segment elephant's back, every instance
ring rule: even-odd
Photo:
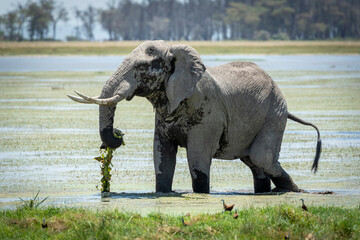
[[[262,69],[254,63],[250,62],[231,62],[226,64],[214,67],[207,68],[208,70],[216,79],[220,84],[224,84],[234,86],[237,88],[251,88],[256,87],[257,89],[267,87],[272,88],[273,82],[270,76]]]
[[[223,93],[224,101],[229,101],[231,106],[235,102],[240,103],[234,106],[239,111],[243,110],[249,112],[261,112],[265,114],[275,114],[281,108],[280,112],[287,111],[286,102],[278,86],[268,74],[256,64],[249,62],[230,62],[230,63],[211,68],[208,68],[208,70],[215,80]]]
[[[248,104],[253,106],[258,105],[261,107],[266,107],[268,99],[274,92],[276,85],[270,76],[256,64],[249,62],[233,62],[212,68],[208,68],[208,70],[215,80],[226,98],[228,98],[232,102],[236,99],[244,104]]]

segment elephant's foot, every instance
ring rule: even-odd
[[[304,193],[309,193],[309,192],[303,189],[299,189],[299,192]]]
[[[157,174],[156,177],[156,192],[159,193],[159,192],[164,193],[168,193],[172,192],[172,177],[168,175],[162,174]]]
[[[278,177],[271,177],[272,182],[274,183],[276,187],[271,191],[276,192],[300,192],[300,190],[297,185],[293,182],[292,178],[283,170],[282,173],[282,175]]]
[[[191,175],[195,174],[196,176],[197,177],[192,177],[192,183],[193,191],[196,193],[208,193],[210,192],[209,181],[209,177],[205,174],[202,172],[198,170],[193,170],[193,174]]]
[[[282,193],[289,192],[299,192],[297,191],[293,191],[286,188],[282,188],[276,187],[272,189],[272,192],[278,192]]]
[[[309,193],[309,192],[303,189],[298,189],[298,191],[292,191],[288,189],[275,187],[275,188],[272,189],[272,192],[294,192],[305,193]]]
[[[262,179],[258,178],[255,176],[253,177],[254,181],[254,192],[257,193],[262,193],[271,192],[271,182],[269,177],[266,177]]]

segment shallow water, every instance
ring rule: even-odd
[[[283,71],[290,71],[294,70],[299,71],[358,71],[360,68],[360,55],[203,55],[202,58],[206,66],[215,66],[234,61],[248,61],[255,62],[264,69],[268,71],[272,71],[276,70]],[[0,57],[0,72],[20,72],[43,71],[115,71],[126,56],[44,56],[42,57]]]
[[[115,127],[121,128],[125,133],[126,145],[116,151],[113,161],[111,188],[114,193],[106,202],[102,202],[99,192],[100,164],[93,158],[99,155],[98,106],[76,104],[67,99],[66,94],[75,89],[97,94],[103,83],[108,77],[108,73],[96,73],[92,71],[114,71],[123,57],[28,57],[20,60],[16,57],[0,57],[0,87],[2,94],[0,100],[0,208],[13,208],[22,203],[18,197],[29,199],[40,189],[40,197],[51,196],[44,204],[60,206],[76,206],[96,208],[121,208],[126,210],[133,205],[142,212],[160,211],[169,213],[202,212],[221,212],[220,198],[236,203],[239,207],[260,206],[292,201],[297,204],[304,197],[309,204],[355,206],[360,202],[360,103],[360,81],[359,56],[280,56],[242,55],[236,56],[203,56],[205,63],[212,66],[239,59],[254,61],[270,72],[286,97],[292,113],[317,125],[321,132],[323,147],[318,173],[314,174],[310,171],[316,148],[316,133],[314,129],[289,121],[283,140],[280,162],[301,188],[308,190],[313,194],[253,195],[252,177],[251,172],[240,160],[228,161],[213,159],[211,171],[211,195],[191,194],[191,181],[184,149],[179,149],[174,180],[176,194],[162,195],[154,194],[155,183],[152,149],[154,114],[151,104],[135,97],[131,102],[120,102],[115,119]],[[88,71],[93,73],[60,76],[51,73],[55,71]],[[327,190],[334,191],[336,195],[320,195],[312,193]],[[7,70],[21,72],[18,76],[6,75]],[[40,76],[25,72],[48,71]]]

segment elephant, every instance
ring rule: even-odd
[[[286,102],[279,88],[269,75],[256,64],[249,62],[232,62],[214,67],[206,67],[195,49],[183,44],[171,45],[161,40],[143,42],[128,55],[113,74],[106,82],[99,97],[89,97],[76,91],[78,96],[68,95],[72,100],[82,103],[99,104],[99,130],[103,145],[112,148],[118,148],[122,143],[122,139],[114,136],[115,129],[113,123],[117,103],[125,99],[129,101],[135,96],[145,97],[155,108],[155,124],[153,146],[153,154],[157,192],[170,193],[172,189],[178,147],[186,148],[188,164],[192,180],[192,190],[197,193],[210,193],[210,168],[213,158],[227,160],[239,159],[251,169],[255,193],[277,191],[286,192],[290,191],[297,192],[301,191],[278,161],[284,131],[288,119],[313,127],[317,132],[317,141],[316,152],[312,167],[314,174],[317,170],[321,151],[320,132],[316,126],[299,118],[288,112]],[[271,180],[276,187],[271,190]]]

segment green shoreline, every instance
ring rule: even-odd
[[[213,214],[203,214],[195,215],[187,214],[179,216],[154,212],[147,215],[140,214],[135,211],[107,210],[96,211],[80,208],[29,208],[24,206],[14,210],[0,211],[0,236],[6,239],[285,239],[360,239],[360,206],[352,208],[334,207],[320,207],[308,206],[309,211],[301,210],[301,204],[296,205],[282,204],[282,205],[262,207],[249,207],[245,209],[238,210],[238,219],[233,218],[234,213],[220,212]],[[182,217],[187,225],[181,222]],[[47,225],[42,227],[44,220]]]
[[[246,41],[236,41],[210,42],[195,41],[191,42],[167,42],[170,44],[176,44],[180,43],[192,46],[201,54],[209,55],[210,54],[261,54],[277,55],[298,54],[360,54],[360,41],[274,41],[256,41],[252,42]],[[127,55],[142,42],[137,41],[132,42],[0,42],[0,56],[10,56],[55,55]]]

